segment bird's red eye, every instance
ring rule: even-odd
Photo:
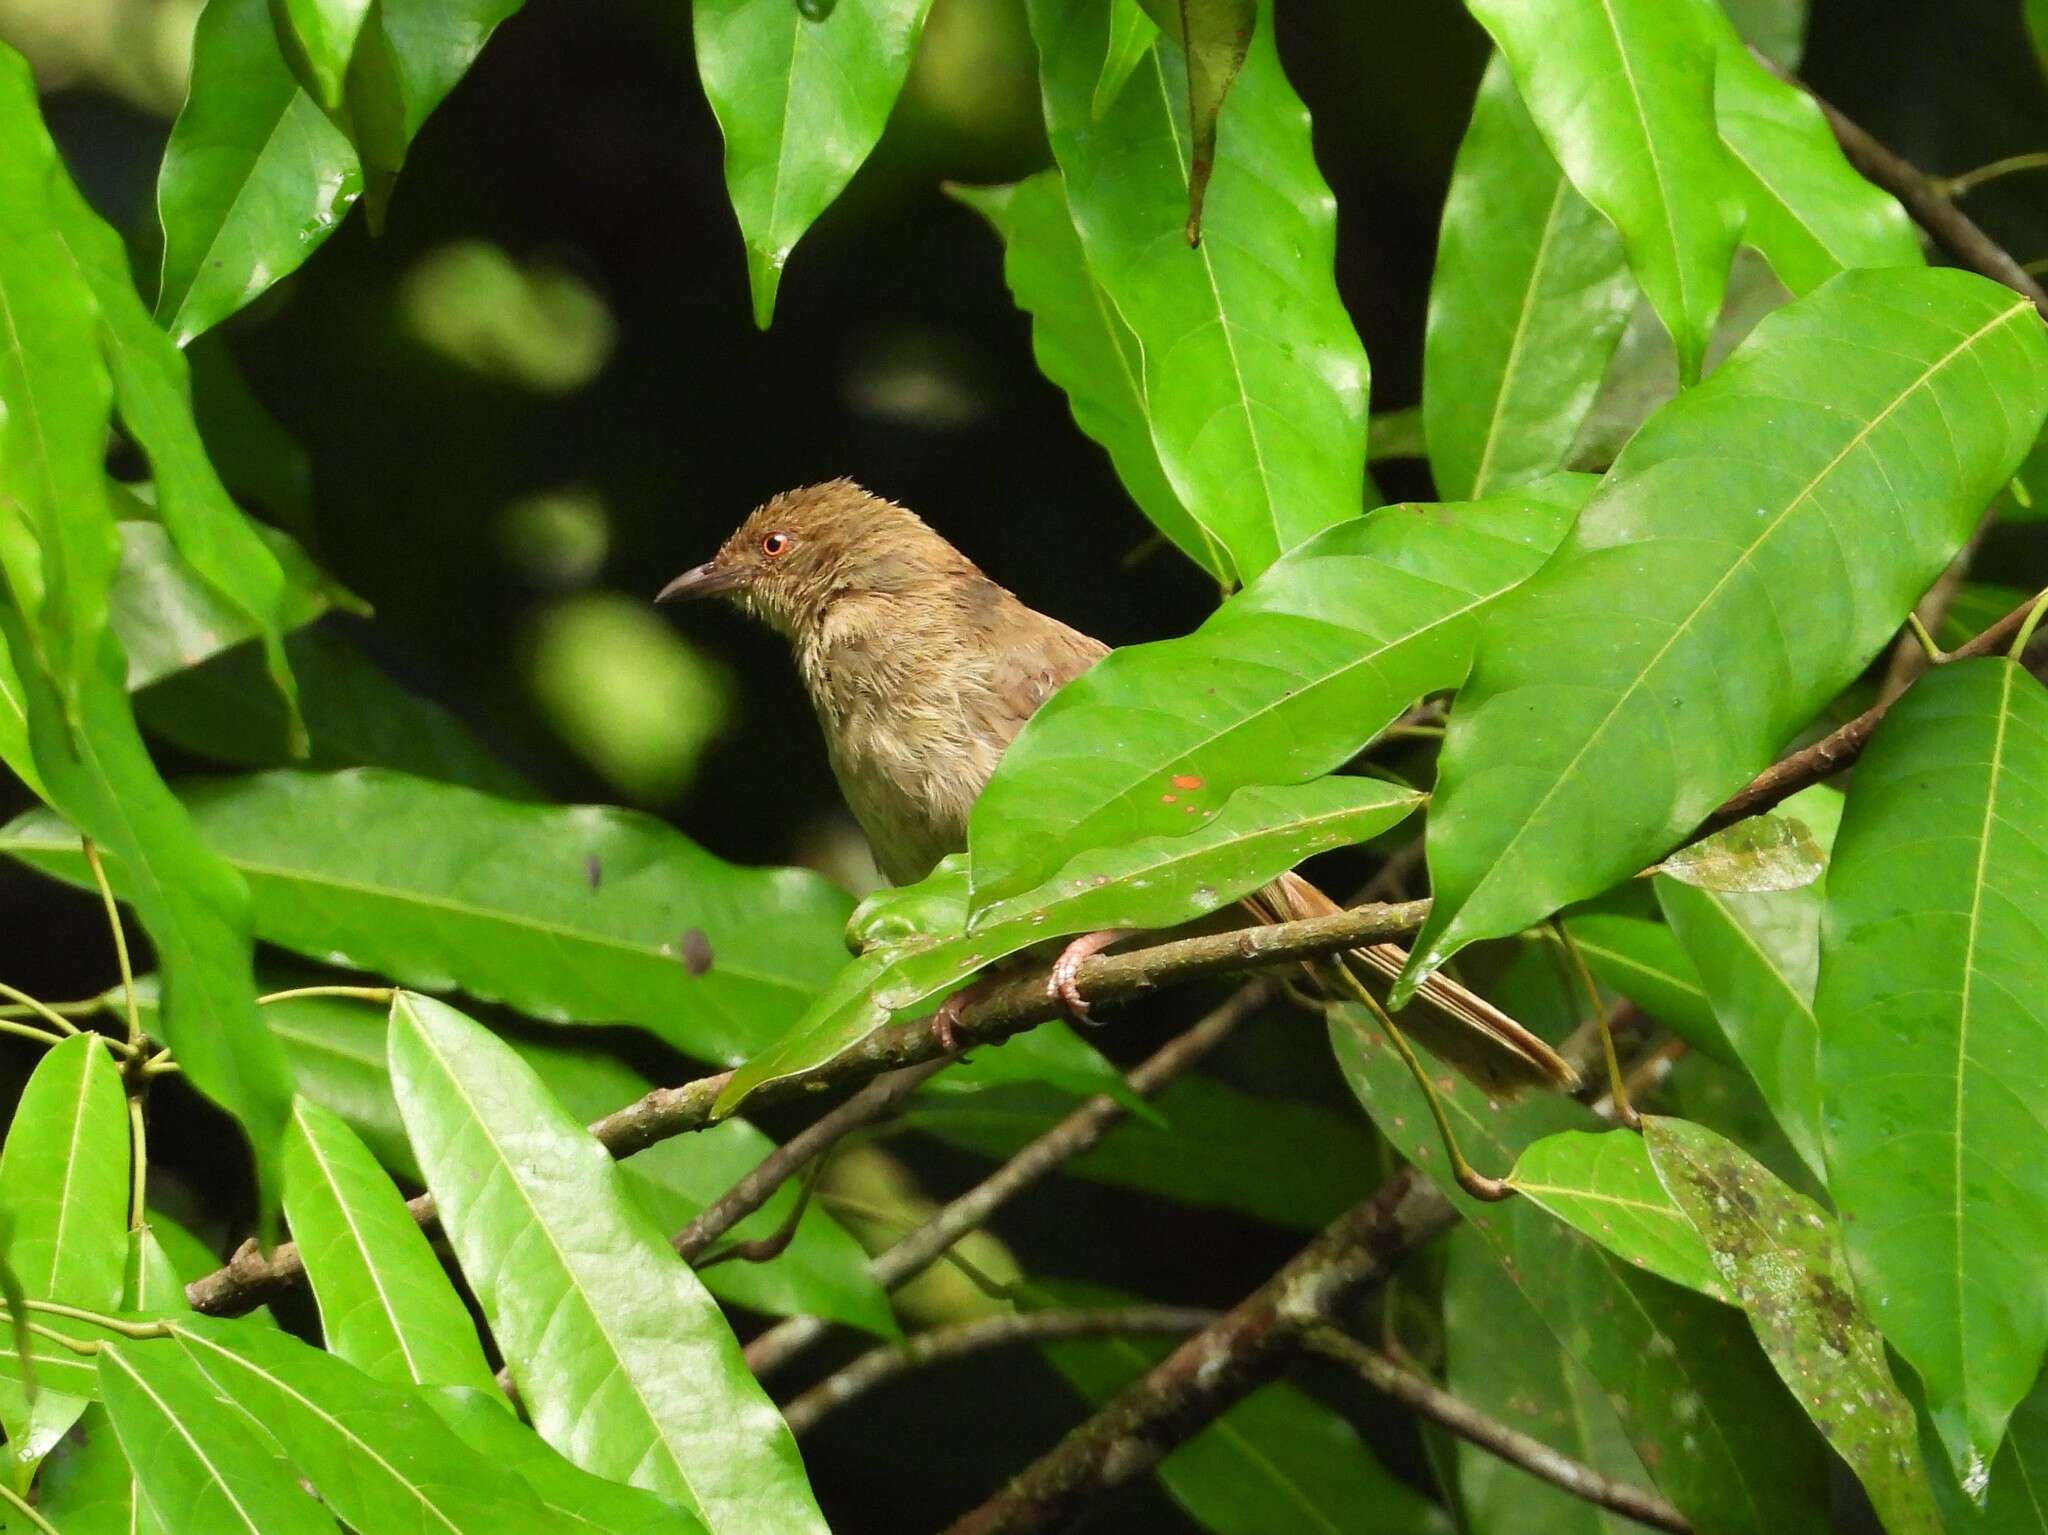
[[[780,531],[771,533],[762,538],[761,549],[763,554],[771,558],[779,557],[788,552],[794,542],[790,535]]]

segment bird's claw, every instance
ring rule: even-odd
[[[1047,982],[1047,994],[1050,999],[1061,1002],[1073,1021],[1091,1026],[1101,1026],[1090,1013],[1077,985],[1079,967],[1086,960],[1124,937],[1122,930],[1103,930],[1082,935],[1069,942],[1053,964]]]
[[[971,987],[954,993],[943,1001],[933,1015],[931,1025],[932,1034],[947,1055],[957,1053],[960,1048],[957,1029]]]

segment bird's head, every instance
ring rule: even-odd
[[[712,558],[674,578],[656,597],[661,602],[721,594],[789,637],[802,638],[834,604],[849,598],[902,596],[979,573],[969,561],[907,509],[872,494],[850,480],[839,479],[778,494],[752,512]]]

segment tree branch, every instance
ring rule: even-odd
[[[1611,1510],[1645,1525],[1677,1535],[1691,1535],[1692,1527],[1679,1511],[1657,1495],[1612,1478],[1561,1453],[1536,1438],[1490,1418],[1425,1377],[1331,1326],[1310,1327],[1301,1337],[1303,1347],[1341,1364],[1374,1388],[1475,1446],[1582,1500]]]
[[[1857,759],[1893,701],[1884,701],[1872,706],[1829,735],[1772,765],[1709,816],[1694,833],[1695,838],[1713,833],[1746,818],[1763,813],[1801,789],[1849,768]],[[1950,661],[1990,654],[2013,638],[2036,602],[2040,600],[2038,593],[1947,656]]]
[[[2048,292],[2016,259],[1985,232],[1957,206],[1949,184],[1929,176],[1876,139],[1829,102],[1766,61],[1762,60],[1773,72],[1806,90],[1821,110],[1849,162],[1862,176],[1894,195],[1910,215],[1957,263],[2006,285],[2031,300],[2044,317],[2048,317]]]
[[[1057,1167],[1097,1144],[1129,1111],[1107,1094],[1085,1100],[1063,1119],[1020,1150],[982,1182],[947,1204],[921,1226],[869,1261],[868,1272],[885,1290],[894,1290],[922,1272],[964,1236],[984,1224],[998,1207]],[[1276,992],[1274,982],[1263,980],[1250,983],[1126,1075],[1127,1086],[1142,1096],[1150,1096],[1188,1071]],[[813,1316],[798,1316],[777,1323],[746,1345],[746,1359],[757,1378],[781,1368],[825,1334],[829,1325]]]
[[[1213,1323],[1219,1314],[1207,1308],[1156,1306],[1121,1306],[1096,1308],[1060,1308],[1008,1313],[918,1333],[895,1343],[874,1348],[786,1404],[781,1411],[792,1432],[801,1437],[824,1416],[858,1396],[914,1370],[992,1348],[1103,1336],[1184,1335]]]
[[[1016,1535],[1057,1525],[1100,1496],[1148,1471],[1166,1453],[1277,1372],[1310,1327],[1331,1323],[1345,1304],[1414,1249],[1456,1221],[1456,1211],[1434,1185],[1405,1167],[1365,1200],[1339,1217],[1264,1285],[1122,1392],[989,1500],[951,1525],[946,1535]]]
[[[685,1261],[694,1263],[716,1240],[767,1202],[788,1178],[851,1132],[890,1114],[925,1081],[951,1062],[943,1057],[881,1076],[774,1150],[671,1239],[673,1248]]]
[[[1428,901],[1364,905],[1316,918],[1181,939],[1126,953],[1094,956],[1080,964],[1075,982],[1091,1004],[1111,1004],[1209,975],[1277,966],[1402,936],[1417,929],[1428,912]],[[951,1053],[929,1016],[886,1026],[826,1063],[760,1087],[749,1101],[763,1106],[810,1097],[819,1091],[852,1086],[891,1070],[941,1059]],[[654,1092],[590,1125],[591,1132],[618,1158],[710,1124],[712,1106],[732,1075],[726,1071]],[[187,1299],[196,1310],[213,1315],[240,1315],[289,1290],[303,1279],[303,1264],[293,1243],[282,1243],[267,1260],[250,1241],[223,1267],[187,1286]],[[1013,980],[963,1009],[952,1033],[960,1045],[993,1044],[1064,1012],[1047,994],[1048,969]],[[407,1203],[414,1220],[426,1226],[436,1213],[431,1195],[420,1195]]]

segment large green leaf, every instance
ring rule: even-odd
[[[1858,1292],[1894,1347],[1919,1373],[1944,1444],[1966,1481],[1995,1458],[2008,1414],[2033,1385],[2048,1343],[2048,1180],[2048,1123],[2035,1085],[2048,1041],[2048,771],[2048,690],[2012,661],[1987,658],[1936,668],[1890,710],[1859,762],[1829,871],[1818,990],[1822,1122],[1829,1178]]]
[[[38,1511],[64,1535],[160,1535],[161,1527],[140,1499],[138,1483],[103,1407],[94,1405],[44,1467],[38,1487]]]
[[[988,965],[1043,940],[1102,928],[1164,928],[1208,914],[1316,853],[1367,839],[1394,825],[1422,802],[1418,793],[1371,779],[1326,778],[1284,788],[1246,787],[1192,831],[1083,852],[1047,883],[984,909],[970,930],[870,950],[847,966],[787,1037],[737,1070],[717,1101],[717,1113],[729,1112],[757,1087],[833,1058],[906,1010],[934,1001]],[[953,870],[934,875],[931,882],[954,890],[964,915],[965,871]]]
[[[486,747],[466,725],[439,704],[399,686],[344,635],[324,626],[296,632],[285,641],[310,738],[310,754],[296,765],[319,768],[386,767],[515,799],[539,798],[534,786]],[[253,655],[236,649],[161,680],[136,697],[136,711],[149,733],[204,758],[241,767],[294,766],[288,718],[276,693],[263,687]]]
[[[339,1526],[301,1483],[264,1428],[219,1396],[217,1386],[173,1343],[157,1340],[103,1344],[98,1355],[101,1389],[108,1415],[141,1488],[141,1501],[167,1535],[339,1535]]]
[[[50,1049],[31,1075],[11,1118],[0,1158],[0,1215],[7,1222],[7,1261],[25,1296],[105,1312],[120,1307],[127,1242],[129,1140],[125,1101],[117,1072],[98,1038],[81,1033]],[[28,1468],[51,1449],[85,1407],[79,1396],[49,1387],[49,1370],[38,1374],[44,1388],[29,1400],[12,1368],[0,1383],[0,1417],[11,1458]]]
[[[351,1000],[311,996],[267,1005],[264,1015],[292,1061],[300,1093],[339,1117],[396,1174],[416,1181],[419,1173],[388,1078],[385,1012]],[[815,1201],[810,1202],[783,1252],[769,1262],[727,1262],[703,1270],[705,1285],[723,1301],[771,1315],[813,1315],[887,1337],[897,1332],[887,1298],[866,1270],[866,1251]],[[774,1142],[752,1124],[734,1118],[688,1137],[658,1142],[621,1163],[628,1185],[657,1226],[677,1232],[773,1150]],[[631,1102],[653,1089],[655,1082],[615,1060],[586,1048],[526,1036],[513,1046],[544,1078],[565,1107],[586,1124]],[[793,1182],[732,1231],[733,1240],[764,1238],[781,1230],[800,1196]]]
[[[1438,494],[1450,499],[1486,495],[1562,469],[1595,398],[1637,294],[1613,226],[1575,191],[1529,117],[1503,59],[1496,56],[1482,80],[1447,192],[1430,294],[1424,352],[1423,412],[1430,464]]]
[[[1088,268],[1068,207],[1061,173],[1053,168],[1009,187],[952,189],[952,195],[985,216],[1005,241],[1005,276],[1017,305],[1031,316],[1034,354],[1040,371],[1066,393],[1077,426],[1107,450],[1127,492],[1152,523],[1186,555],[1223,584],[1233,579],[1231,556],[1187,513],[1161,468],[1143,377],[1142,348]],[[1131,15],[1144,28],[1133,64],[1144,62],[1157,31],[1133,0],[1120,0],[1115,15]]]
[[[1708,380],[1665,406],[1637,433],[1548,565],[1489,613],[1449,727],[1428,838],[1435,904],[1405,982],[1434,967],[1470,940],[1513,932],[1571,900],[1593,895],[1654,862],[1754,773],[1877,652],[1979,519],[1984,504],[2024,456],[2048,407],[2048,340],[2029,304],[1998,284],[1953,270],[1850,271],[1769,317]]]
[[[126,655],[128,688],[140,689],[202,663],[257,634],[248,616],[206,584],[180,554],[165,527],[153,521],[125,518],[117,523],[122,548],[110,591],[110,621]],[[278,618],[287,628],[309,623],[329,608],[330,590],[297,543],[284,534],[264,529],[259,540],[289,574]],[[294,707],[279,697],[272,701],[289,733]]]
[[[878,141],[906,76],[931,0],[865,0],[856,4],[803,7],[781,0],[702,0],[693,9],[696,56],[706,95],[724,133],[726,183],[743,236],[756,323],[768,327],[782,270],[795,243],[848,183]]]
[[[561,1456],[529,1428],[506,1411],[498,1394],[452,1389],[432,1393],[429,1402],[464,1442],[502,1467],[516,1472],[533,1490],[565,1531],[588,1531],[595,1535],[700,1535],[703,1525],[674,1505],[640,1489],[592,1475]]]
[[[1644,1123],[1645,1160],[1713,1255],[1712,1260],[1748,1315],[1764,1350],[1815,1423],[1861,1479],[1890,1535],[1940,1530],[1919,1454],[1914,1410],[1892,1379],[1881,1335],[1852,1295],[1836,1222],[1817,1205],[1784,1184],[1738,1146],[1702,1127],[1677,1119],[1650,1116]]]
[[[1313,1531],[1320,1535],[1445,1535],[1451,1523],[1443,1511],[1386,1471],[1345,1418],[1296,1387],[1281,1381],[1252,1392],[1160,1461],[1155,1474],[1161,1485],[1201,1528],[1219,1535],[1273,1535],[1279,1531]],[[1043,1355],[1088,1402],[1100,1406],[1171,1351],[1171,1343],[1114,1336],[1041,1345]],[[1132,1299],[1097,1286],[1058,1282],[1032,1286],[1048,1298],[1070,1304],[1115,1305]]]
[[[1322,1105],[1246,1094],[1206,1077],[1186,1077],[1157,1096],[1153,1120],[1126,1119],[1110,1130],[1093,1149],[1061,1163],[1061,1173],[1201,1207],[1227,1210],[1303,1231],[1317,1231],[1367,1192],[1376,1169],[1372,1137],[1355,1115],[1342,1115]],[[1074,1110],[1074,1099],[1046,1088],[1019,1085],[962,1097],[927,1094],[901,1120],[954,1146],[1004,1161]]]
[[[1739,168],[1737,183],[1747,214],[1742,240],[1764,254],[1780,281],[1795,295],[1804,294],[1838,272],[1856,267],[1915,266],[1925,264],[1913,225],[1895,198],[1864,180],[1847,162],[1817,103],[1806,92],[1779,79],[1757,63],[1731,27],[1723,33],[1715,82],[1715,114],[1719,135]]]
[[[365,1146],[336,1115],[302,1098],[296,1100],[285,1150],[285,1211],[319,1307],[325,1348],[375,1380],[405,1384],[467,1386],[494,1391],[494,1380],[468,1313],[396,1187]]]
[[[1460,1401],[1619,1481],[1647,1489],[1653,1485],[1602,1388],[1557,1340],[1476,1229],[1463,1225],[1448,1236],[1442,1303],[1446,1383]],[[1460,1441],[1456,1448],[1456,1486],[1468,1529],[1483,1535],[1639,1535],[1640,1526],[1543,1482],[1476,1446]]]
[[[701,1058],[731,1060],[778,1037],[844,954],[838,938],[845,900],[817,877],[795,870],[747,870],[725,864],[650,817],[604,808],[526,806],[381,770],[320,775],[285,772],[187,786],[184,799],[208,844],[249,879],[259,936],[312,957],[351,965],[414,986],[454,988],[554,1021],[635,1022]],[[0,848],[63,878],[80,880],[84,867],[59,821],[33,812],[0,832]],[[695,976],[684,957],[692,930],[709,942],[711,967]],[[113,875],[126,888],[125,863]]]
[[[394,1086],[414,1145],[462,1268],[480,1301],[534,1424],[542,1436],[585,1470],[647,1488],[698,1513],[716,1535],[788,1535],[824,1529],[789,1431],[751,1375],[718,1307],[631,1197],[620,1169],[509,1048],[462,1015],[431,999],[402,993],[393,1005],[390,1045]]]
[[[1636,277],[1674,340],[1683,380],[1698,378],[1744,213],[1735,188],[1736,168],[1715,130],[1714,92],[1718,37],[1725,25],[1708,0],[1572,0],[1537,8],[1505,0],[1468,0],[1468,7],[1493,36],[1509,63],[1530,113],[1575,188],[1616,226]]]
[[[1519,1155],[1509,1180],[1520,1194],[1621,1257],[1656,1275],[1721,1301],[1732,1302],[1732,1294],[1715,1267],[1713,1255],[1684,1210],[1664,1188],[1641,1137],[1624,1129],[1596,1133],[1566,1130],[1528,1144]]]
[[[190,90],[166,148],[158,185],[158,205],[164,231],[164,255],[156,314],[181,346],[237,310],[299,266],[336,228],[362,189],[361,171],[354,147],[295,81],[278,48],[265,0],[209,0],[195,32]]]
[[[188,368],[176,345],[154,322],[136,290],[122,238],[94,213],[66,176],[56,175],[48,183],[59,236],[93,294],[121,423],[151,463],[162,524],[183,560],[211,592],[261,638],[270,673],[300,741],[295,688],[283,647],[284,632],[309,618],[300,600],[310,569],[302,559],[298,570],[288,566],[275,538],[267,539],[234,503],[212,467],[194,416]]]
[[[464,1444],[418,1393],[372,1378],[342,1359],[301,1342],[280,1330],[193,1316],[177,1323],[174,1343],[150,1347],[176,1348],[231,1401],[277,1439],[298,1475],[317,1489],[323,1502],[355,1531],[435,1530],[450,1535],[498,1535],[526,1531],[539,1535],[553,1526],[541,1503],[522,1478],[505,1476],[503,1467]]]
[[[1278,561],[1186,637],[1113,651],[1046,701],[1002,758],[968,821],[976,913],[1048,880],[1083,850],[1185,833],[1247,784],[1296,784],[1340,767],[1419,697],[1463,682],[1485,606],[1541,566],[1593,488],[1591,478],[1573,474],[1465,506],[1391,506],[1331,528]]]
[[[1395,1148],[1443,1188],[1492,1249],[1557,1340],[1599,1383],[1620,1416],[1631,1444],[1665,1496],[1705,1535],[1752,1535],[1759,1530],[1819,1532],[1827,1528],[1825,1450],[1733,1310],[1645,1273],[1571,1230],[1525,1198],[1491,1206],[1473,1201],[1450,1179],[1425,1105],[1410,1074],[1360,1009],[1335,1009],[1330,1034],[1346,1079]],[[1489,1104],[1474,1085],[1445,1075],[1437,1083],[1466,1155],[1487,1172],[1504,1168],[1534,1140],[1557,1131],[1599,1127],[1590,1111],[1558,1097],[1535,1096],[1510,1104]]]
[[[266,1209],[275,1201],[274,1156],[289,1091],[282,1060],[254,1013],[246,890],[239,877],[204,848],[141,745],[125,688],[126,663],[108,624],[108,590],[118,547],[103,467],[113,389],[102,358],[98,307],[59,235],[50,195],[61,167],[36,110],[26,66],[0,51],[0,308],[8,345],[0,350],[0,563],[14,601],[0,605],[0,636],[17,665],[29,755],[40,792],[64,815],[51,823],[69,847],[82,831],[131,869],[130,894],[167,976],[166,1035],[188,1080],[239,1118],[255,1143]]]
[[[969,826],[972,892],[976,910],[1032,889],[1084,850],[1179,834],[1202,822],[1244,785],[1299,783],[1340,767],[1415,700],[1463,681],[1485,605],[1538,569],[1595,483],[1573,475],[1474,504],[1390,506],[1331,528],[1281,559],[1186,637],[1118,649],[1055,694],[1026,724],[973,809]]]
[[[1135,337],[1155,445],[1166,479],[1195,523],[1229,553],[1237,577],[1248,581],[1293,545],[1363,509],[1367,362],[1334,285],[1334,204],[1313,162],[1307,116],[1280,70],[1269,7],[1263,7],[1245,65],[1236,82],[1207,197],[1208,236],[1196,251],[1185,244],[1190,148],[1183,55],[1163,36],[1098,123],[1093,101],[1109,42],[1110,10],[1094,0],[1033,0],[1028,9],[1039,50],[1047,126],[1089,269]]]
[[[1820,882],[1793,890],[1754,894],[1708,891],[1660,876],[1656,882],[1658,899],[1670,928],[1693,962],[1731,1051],[1752,1078],[1799,1156],[1817,1176],[1822,1173],[1818,1064],[1819,1032],[1811,1009],[1819,962],[1819,942],[1825,878]],[[1831,846],[1840,814],[1840,792],[1817,784],[1782,807],[1809,826],[1823,846]]]

